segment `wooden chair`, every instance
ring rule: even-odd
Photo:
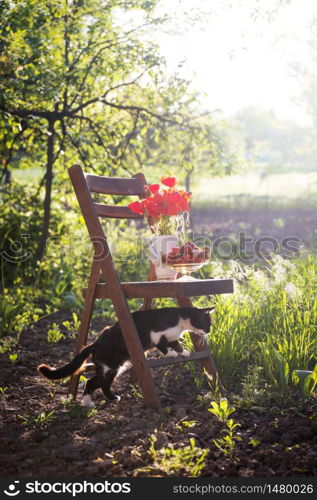
[[[213,381],[221,384],[215,365],[205,340],[193,334],[191,336],[195,351],[187,357],[152,359],[146,359],[135,326],[128,304],[128,298],[145,298],[145,308],[150,308],[152,298],[170,297],[175,298],[182,307],[191,307],[192,303],[189,297],[233,292],[233,281],[229,279],[216,280],[212,279],[192,281],[154,281],[155,275],[152,267],[150,273],[150,281],[142,282],[121,282],[117,273],[111,253],[99,217],[136,219],[144,216],[133,213],[127,206],[104,205],[93,201],[91,193],[98,193],[114,195],[130,195],[137,196],[141,199],[147,197],[149,193],[144,175],[140,172],[131,178],[108,178],[84,173],[79,165],[73,165],[69,170],[69,174],[90,236],[94,249],[94,254],[87,288],[83,292],[85,300],[76,349],[77,354],[86,343],[95,299],[106,298],[111,299],[128,349],[137,381],[143,393],[145,405],[160,410],[160,402],[152,375],[151,368],[189,361],[200,361],[207,373]],[[78,387],[79,375],[73,375],[70,381],[69,392],[76,397]],[[98,283],[102,274],[106,283]]]

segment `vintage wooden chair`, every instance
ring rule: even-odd
[[[153,359],[146,359],[135,326],[128,304],[128,298],[145,298],[144,308],[150,308],[153,298],[171,297],[176,299],[180,306],[187,307],[193,306],[189,297],[233,292],[233,281],[229,279],[214,279],[190,281],[155,281],[155,272],[152,265],[148,282],[121,282],[116,270],[112,256],[99,217],[118,218],[140,218],[144,216],[133,213],[127,206],[104,205],[93,201],[91,193],[98,193],[114,195],[130,195],[137,196],[141,199],[147,197],[149,193],[144,175],[140,172],[131,178],[110,178],[87,174],[83,173],[81,166],[73,165],[69,170],[69,174],[90,236],[94,249],[94,254],[87,288],[83,292],[85,300],[76,349],[77,354],[86,343],[95,299],[111,298],[128,349],[137,381],[143,393],[145,405],[160,410],[160,402],[152,376],[151,368],[189,361],[200,361],[207,373],[213,381],[221,385],[214,362],[205,340],[191,333],[191,336],[195,351],[188,357],[184,357]],[[69,392],[76,398],[79,375],[73,375],[70,381]],[[106,283],[98,283],[101,275]]]

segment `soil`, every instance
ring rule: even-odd
[[[241,439],[236,446],[232,457],[226,456],[214,445],[213,440],[221,437],[222,426],[208,410],[210,399],[207,386],[197,387],[191,372],[185,363],[169,369],[157,368],[154,373],[164,408],[160,415],[144,407],[137,387],[130,385],[128,372],[115,382],[115,391],[121,395],[121,401],[114,403],[104,401],[101,391],[96,392],[97,411],[92,412],[80,406],[80,402],[66,405],[61,399],[67,397],[67,383],[51,383],[36,373],[36,366],[41,362],[47,362],[55,366],[69,360],[74,347],[74,338],[67,337],[56,344],[48,344],[46,340],[47,330],[53,321],[62,324],[68,317],[67,313],[55,313],[39,322],[21,335],[17,361],[13,363],[6,359],[2,364],[0,386],[8,388],[2,395],[1,416],[0,475],[5,476],[32,477],[104,477],[163,476],[168,474],[159,468],[152,467],[152,460],[148,453],[151,435],[155,434],[157,438],[156,448],[161,448],[171,443],[177,448],[188,444],[190,438],[194,438],[197,446],[209,449],[201,476],[213,477],[240,476],[317,476],[317,401],[311,400],[292,408],[256,407],[247,410],[236,406],[236,411],[232,416],[241,426],[239,430]],[[42,423],[38,417],[44,411],[46,416],[52,411],[51,420],[44,418]],[[185,476],[191,475],[184,470],[178,470],[174,475]],[[187,428],[183,421],[194,421]],[[79,391],[79,401],[83,390],[82,386]]]

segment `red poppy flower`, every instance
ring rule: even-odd
[[[129,204],[128,206],[130,209],[132,211],[138,214],[144,215],[144,209],[142,203],[138,201],[136,201],[134,202]]]
[[[156,218],[160,217],[161,214],[162,216],[163,204],[163,197],[158,193],[157,193],[153,195],[144,200],[144,206],[147,212],[151,217]]]
[[[154,194],[158,192],[160,187],[159,184],[153,184],[149,186],[149,189],[152,194]]]
[[[189,204],[190,194],[183,190],[175,190],[176,178],[174,177],[170,177],[166,176],[161,179],[163,185],[169,187],[166,189],[160,190],[160,184],[153,184],[149,186],[150,193],[152,194],[142,201],[137,201],[129,205],[129,207],[133,212],[153,218],[158,220],[163,217],[173,217],[185,211],[189,211]]]
[[[171,188],[173,188],[176,184],[176,178],[174,177],[167,176],[163,176],[161,179],[162,184]]]

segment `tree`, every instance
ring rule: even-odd
[[[86,167],[112,175],[123,169],[132,173],[147,156],[146,138],[150,129],[156,128],[163,137],[168,127],[175,127],[189,138],[196,127],[189,125],[188,104],[192,97],[186,99],[186,82],[178,79],[165,79],[163,62],[155,45],[146,41],[142,34],[146,29],[153,28],[163,21],[152,14],[156,1],[86,0],[48,0],[42,3],[35,0],[1,0],[2,17],[0,39],[1,59],[0,100],[1,122],[0,134],[2,157],[2,176],[6,176],[10,164],[22,168],[34,163],[44,168],[44,203],[42,230],[36,258],[42,260],[49,231],[53,182],[56,169],[64,169],[71,162],[79,161]],[[117,22],[127,11],[135,9],[142,13],[140,26],[124,27]]]

